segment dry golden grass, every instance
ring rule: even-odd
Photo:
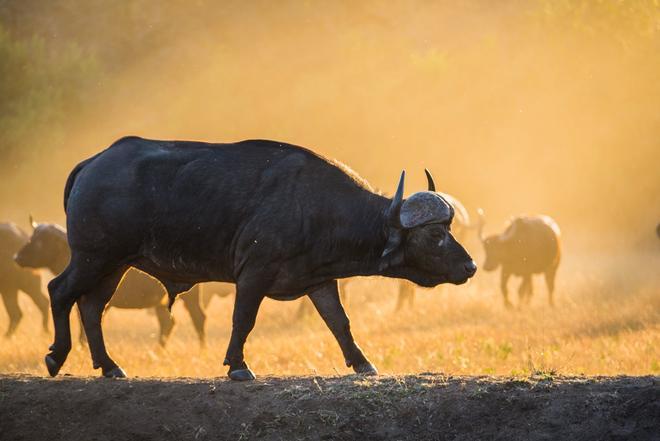
[[[542,278],[535,279],[535,294],[530,308],[523,311],[507,311],[502,306],[495,274],[480,273],[469,285],[417,291],[417,302],[413,309],[395,313],[396,283],[385,279],[357,279],[349,285],[350,294],[347,308],[356,340],[382,373],[416,373],[428,371],[461,374],[527,375],[531,373],[604,375],[627,374],[660,374],[660,281],[658,252],[645,255],[610,258],[582,256],[565,262],[559,273],[556,309],[549,308]],[[172,376],[215,377],[224,375],[227,369],[221,365],[229,338],[232,298],[215,298],[208,309],[208,348],[200,350],[189,319],[182,305],[175,305],[174,314],[178,322],[167,349],[163,350],[155,343],[158,330],[155,316],[146,311],[110,310],[105,319],[106,341],[112,356],[132,376]],[[257,375],[347,374],[339,348],[328,330],[316,315],[295,321],[298,302],[281,303],[266,299],[246,348],[246,358]],[[0,340],[0,373],[46,374],[42,361],[52,337],[40,333],[37,312],[26,297],[21,302],[27,315],[13,339]],[[61,373],[95,376],[87,348],[76,344]],[[516,302],[517,281],[511,283],[512,301]],[[5,327],[7,318],[4,310],[0,314],[0,326]],[[72,319],[75,334],[78,324]]]

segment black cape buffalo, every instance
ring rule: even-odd
[[[254,379],[244,359],[243,348],[264,297],[289,301],[307,293],[340,345],[346,361],[357,372],[372,373],[376,371],[353,340],[348,319],[339,300],[336,279],[361,275],[379,275],[407,279],[428,288],[442,283],[464,284],[476,271],[476,264],[448,230],[454,214],[450,205],[435,192],[417,192],[404,201],[404,172],[393,200],[373,192],[366,182],[346,167],[326,159],[305,148],[272,141],[254,140],[225,144],[179,141],[157,141],[128,136],[76,166],[65,184],[64,199],[71,260],[65,271],[49,283],[56,339],[45,359],[49,373],[56,376],[71,349],[69,317],[73,304],[78,301],[90,347],[94,368],[101,368],[104,376],[125,376],[106,351],[101,330],[101,314],[126,269],[131,265],[156,277],[166,287],[171,300],[198,282],[223,281],[237,284],[230,341],[224,362],[233,380]]]
[[[48,298],[41,292],[41,277],[33,271],[21,268],[13,261],[13,256],[28,240],[28,236],[13,223],[1,223],[0,228],[0,293],[9,318],[9,325],[5,336],[12,336],[19,324],[23,315],[18,303],[18,291],[22,291],[29,296],[38,308],[42,316],[42,326],[44,331],[48,331],[48,309],[49,303]]]
[[[560,244],[560,231],[556,222],[546,215],[532,216],[521,216],[513,219],[503,233],[483,238],[483,212],[479,211],[480,221],[479,236],[482,241],[486,255],[483,269],[487,271],[493,271],[501,266],[501,288],[505,307],[510,308],[507,285],[510,275],[516,275],[523,278],[519,289],[519,305],[528,304],[533,293],[532,274],[544,273],[548,291],[548,301],[551,307],[555,304],[553,298],[555,278],[561,255]]]
[[[160,326],[159,343],[165,345],[174,327],[174,320],[167,308],[165,301],[166,297],[166,292],[164,288],[157,280],[142,272],[131,268],[127,272],[119,284],[114,295],[106,308],[114,307],[125,309],[133,309],[154,308]],[[30,219],[33,229],[32,235],[29,239],[16,254],[15,260],[18,265],[24,267],[49,269],[53,274],[60,274],[66,267],[70,259],[71,254],[67,242],[66,232],[59,225],[45,223],[37,224]],[[201,345],[205,345],[205,324],[206,316],[200,306],[200,289],[197,285],[182,297],[184,304],[190,315]],[[84,341],[84,333],[81,328],[81,341]]]

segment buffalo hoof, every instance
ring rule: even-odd
[[[127,376],[123,369],[117,366],[107,371],[103,371],[103,376],[107,378],[126,378]]]
[[[248,368],[240,369],[229,371],[228,375],[231,380],[238,381],[251,381],[256,379],[255,374]]]
[[[62,365],[55,360],[51,355],[46,355],[45,358],[45,363],[50,376],[55,377],[58,373]]]
[[[359,374],[364,375],[378,375],[378,372],[376,368],[373,364],[369,363],[365,363],[354,367],[354,371]]]

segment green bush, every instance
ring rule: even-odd
[[[75,45],[68,45],[64,50],[50,51],[42,39],[37,37],[25,40],[15,40],[0,24],[0,107],[0,164],[8,164],[10,159],[18,159],[37,154],[40,147],[62,138],[64,122],[70,112],[80,109],[84,103],[90,87],[99,81],[100,69],[93,57],[86,55]],[[36,135],[40,137],[40,143],[35,143]]]

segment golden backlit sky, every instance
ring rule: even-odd
[[[348,164],[380,190],[392,194],[401,168],[408,169],[408,193],[424,188],[423,166],[432,169],[440,189],[461,199],[473,215],[478,206],[489,214],[489,229],[496,230],[511,214],[544,213],[556,218],[569,241],[591,244],[595,240],[612,246],[653,240],[660,213],[660,10],[657,1],[379,1],[185,2],[132,1],[104,12],[100,7],[108,2],[96,0],[75,11],[44,7],[31,22],[50,41],[72,40],[94,52],[105,72],[90,89],[89,99],[65,116],[65,137],[3,171],[11,187],[0,190],[0,217],[22,223],[30,210],[40,219],[64,221],[61,203],[63,182],[74,164],[125,135],[224,142],[253,138],[268,138],[306,146]],[[36,132],[32,143],[46,136]]]

